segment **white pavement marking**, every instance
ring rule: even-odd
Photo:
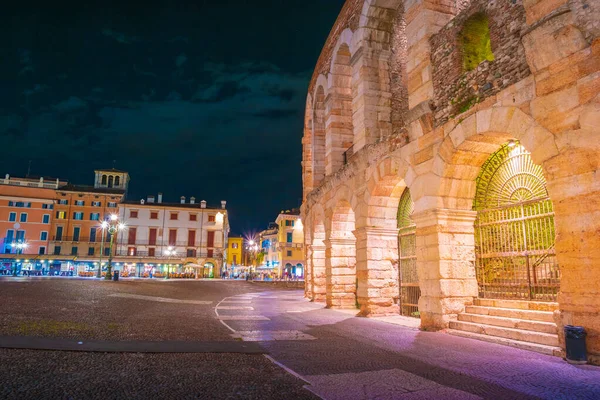
[[[315,340],[315,337],[298,330],[287,330],[277,331],[259,330],[257,331],[237,331],[237,333],[231,336],[240,338],[245,341],[277,341],[300,340]]]
[[[220,310],[254,310],[254,308],[250,306],[222,306],[220,305],[216,307]]]
[[[256,315],[231,315],[227,316],[219,316],[218,318],[225,321],[230,320],[240,320],[253,321],[251,320],[258,321],[267,321],[271,319],[269,318],[264,316]]]
[[[247,300],[224,300],[220,303],[227,304],[251,304],[251,301]]]
[[[211,301],[187,300],[183,300],[168,298],[132,294],[124,293],[118,293],[109,295],[109,297],[115,297],[126,298],[151,301],[169,303],[187,304],[200,305],[208,305],[214,303]]]

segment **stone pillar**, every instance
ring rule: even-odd
[[[343,309],[351,309],[356,308],[356,270],[355,266],[356,262],[356,243],[355,239],[341,238],[332,238],[325,241],[326,247],[325,253],[326,275],[326,302],[328,308]]]
[[[406,65],[408,77],[408,94],[409,110],[424,102],[428,102],[434,98],[431,61],[430,57],[431,51],[429,39],[453,18],[456,8],[455,1],[441,0],[434,1],[428,0],[414,0],[409,2],[405,2],[406,32],[408,52],[408,60]]]
[[[323,245],[311,245],[312,253],[312,300],[316,302],[326,302],[326,270],[325,259],[326,247]]]
[[[343,166],[343,153],[352,146],[353,139],[352,116],[352,96],[342,87],[332,87],[328,95],[325,100],[327,118],[326,123],[325,152],[325,175],[328,176],[333,174]]]
[[[312,265],[312,246],[308,245],[305,245],[306,250],[305,253],[305,258],[304,262],[305,268],[304,274],[305,288],[305,297],[310,300],[313,300],[313,288],[314,282],[313,284]]]
[[[379,139],[390,135],[392,131],[391,104],[389,61],[391,55],[390,51],[368,49],[365,45],[359,49],[352,58],[351,62],[353,70],[353,107],[354,111],[353,116],[354,137],[353,142],[353,152],[355,153],[367,145],[373,143]]]
[[[357,239],[356,250],[356,273],[358,282],[357,295],[361,316],[395,315],[399,314],[399,308],[397,301],[399,295],[398,280],[398,229],[390,229],[371,227],[358,228],[354,233]]]
[[[465,305],[472,304],[473,298],[478,295],[478,289],[475,272],[474,223],[476,212],[463,210],[433,209],[413,214],[411,218],[416,222],[416,242],[417,270],[421,292],[419,303],[419,309],[421,317],[421,326],[426,329],[446,329],[450,320],[456,319],[458,314],[464,312]]]

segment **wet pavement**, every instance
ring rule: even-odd
[[[412,320],[405,320],[406,327],[388,322],[403,323],[400,317],[381,320],[354,317],[353,311],[335,311],[305,300],[302,291],[270,288],[241,281],[193,281],[123,280],[119,282],[104,282],[88,279],[0,278],[0,343],[17,342],[21,349],[0,348],[0,398],[23,399],[63,398],[84,399],[90,398],[313,399],[491,399],[600,399],[600,367],[570,365],[559,358],[436,332],[419,332]],[[82,351],[50,351],[47,343],[75,345],[80,342],[91,347]],[[23,349],[37,341],[40,350]]]

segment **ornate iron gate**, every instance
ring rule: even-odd
[[[414,207],[408,187],[403,193],[400,199],[397,216],[399,231],[398,239],[399,259],[399,288],[400,294],[399,298],[400,308],[400,314],[406,316],[419,317],[418,305],[418,301],[420,297],[420,291],[416,265],[416,226],[409,216],[414,212]]]
[[[480,297],[489,298],[501,298],[544,301],[556,301],[560,283],[560,273],[555,254],[555,234],[553,206],[546,189],[545,180],[541,167],[533,163],[529,153],[518,143],[514,142],[503,146],[485,162],[478,177],[474,208],[478,212],[475,224],[476,266]]]

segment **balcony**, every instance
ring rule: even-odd
[[[191,243],[187,241],[180,241],[170,242],[167,240],[158,240],[153,241],[136,239],[135,241],[131,241],[127,238],[122,238],[114,242],[118,245],[141,246],[161,246],[184,247],[191,247],[189,248],[198,247],[206,247],[206,245],[201,245],[199,241]],[[217,245],[213,247],[218,247]]]
[[[290,249],[302,249],[303,247],[303,243],[296,243],[285,242],[281,243],[278,243],[279,249],[285,249],[283,248]]]
[[[160,259],[177,259],[188,258],[187,252],[180,252],[175,254],[167,255],[164,254],[157,248],[154,255],[150,255],[148,251],[135,251],[135,254],[131,255],[130,249],[117,249],[114,254],[114,256],[124,257],[139,258],[147,257],[151,258]],[[209,258],[208,251],[204,250],[205,251],[197,251],[195,256],[190,258]],[[215,249],[210,257],[210,258],[221,259],[223,258],[223,254],[221,250],[217,250]]]
[[[102,239],[100,235],[95,238],[80,236],[53,236],[51,242],[64,242],[87,243],[102,243]],[[105,242],[107,243],[110,241],[110,237],[108,234],[105,238]]]

